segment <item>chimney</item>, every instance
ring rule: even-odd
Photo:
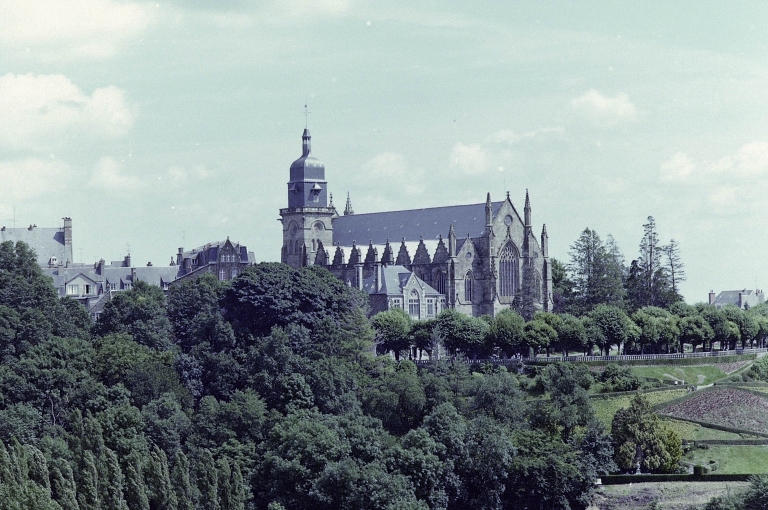
[[[178,250],[176,262],[176,264],[180,266],[182,263],[183,251],[183,247],[179,247]]]
[[[743,309],[744,305],[744,295],[743,291],[740,291],[739,293],[738,306]]]
[[[709,304],[714,304],[716,296],[713,290],[711,290],[709,294]]]
[[[63,228],[64,232],[64,236],[65,260],[73,261],[72,236],[72,220],[68,217],[64,217],[63,220],[64,224]]]

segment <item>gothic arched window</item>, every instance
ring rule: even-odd
[[[519,259],[517,250],[512,242],[508,242],[503,248],[499,255],[499,295],[505,297],[512,297],[519,288]]]
[[[420,301],[418,292],[416,290],[412,290],[410,294],[408,303],[409,305],[409,314],[411,318],[416,319],[420,319]]]
[[[468,302],[472,302],[473,292],[473,276],[471,271],[469,271],[465,274],[464,281],[464,300]]]
[[[443,271],[439,271],[436,276],[436,290],[442,294],[446,294],[446,276]]]

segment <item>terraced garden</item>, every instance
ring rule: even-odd
[[[768,434],[768,396],[764,396],[734,387],[715,387],[693,394],[689,398],[659,410],[659,414],[681,419],[700,421],[722,426]]]

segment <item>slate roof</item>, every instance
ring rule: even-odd
[[[218,252],[228,241],[232,244],[235,250],[239,251],[240,262],[245,263],[253,263],[253,252],[248,252],[246,246],[226,240],[225,241],[215,242],[204,245],[188,251],[184,251],[182,255],[183,259],[199,257],[202,252],[206,255],[203,258],[198,260],[203,264],[207,264],[210,261],[214,261],[218,259]]]
[[[56,257],[59,262],[63,263],[67,261],[72,262],[71,257],[71,253],[65,248],[64,228],[42,228],[38,227],[22,228],[11,228],[3,227],[0,231],[0,242],[12,241],[15,242],[22,241],[30,246],[36,252],[38,264],[42,266],[47,265],[52,257]]]
[[[166,285],[177,279],[179,268],[178,266],[171,266],[167,267],[157,266],[146,266],[144,267],[138,267],[134,268],[136,281],[143,281],[151,285],[154,285],[162,288]]]
[[[741,293],[743,301],[753,305],[757,304],[761,302],[762,295],[754,295],[755,291],[748,289],[741,289],[743,290],[725,291],[721,291],[712,304],[719,308],[726,305],[732,305],[739,306],[739,296]]]
[[[400,241],[403,237],[407,241],[418,241],[421,235],[426,240],[436,240],[440,234],[447,238],[450,223],[453,223],[457,239],[465,238],[468,233],[472,237],[480,237],[485,232],[485,203],[438,207],[409,210],[347,215],[338,217],[333,222],[334,243],[349,247],[355,240],[358,246],[366,245],[372,240],[374,245],[384,245],[388,239],[392,242]],[[492,202],[492,213],[495,217],[504,201]]]
[[[379,292],[374,292],[375,279],[375,275],[371,275],[363,281],[363,289],[369,294],[402,295],[404,286],[413,273],[401,265],[389,265],[382,267],[382,278],[381,287]],[[413,274],[413,276],[425,290],[425,294],[429,295],[432,294],[440,296],[443,295]]]

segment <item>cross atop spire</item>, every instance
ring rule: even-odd
[[[312,112],[309,112],[307,103],[305,102],[304,108],[305,120],[305,129],[308,129],[308,115]]]

